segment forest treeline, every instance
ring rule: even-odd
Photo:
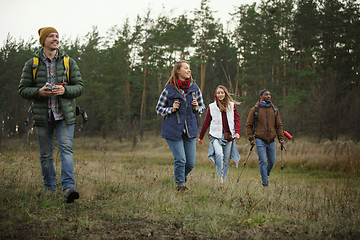
[[[128,19],[120,26],[116,25],[109,29],[106,36],[100,36],[96,26],[82,39],[61,39],[60,45],[79,65],[85,86],[83,95],[77,99],[77,105],[86,111],[89,119],[84,127],[80,116],[76,127],[86,135],[102,134],[105,139],[109,135],[122,139],[142,135],[144,131],[153,130],[159,133],[163,117],[156,115],[155,108],[159,95],[168,79],[170,72],[175,61],[184,59],[190,62],[193,77],[202,90],[206,106],[213,101],[215,87],[220,84],[227,87],[242,104],[238,107],[242,122],[242,137],[245,137],[245,124],[249,110],[257,102],[259,91],[264,88],[270,89],[274,103],[279,109],[284,127],[295,136],[304,136],[315,137],[318,141],[325,139],[335,140],[342,136],[355,140],[360,140],[360,100],[359,96],[360,22],[359,4],[352,0],[275,0],[263,1],[259,4],[243,5],[231,8],[233,29],[229,30],[213,17],[214,10],[210,9],[208,0],[202,0],[198,9],[192,10],[192,14],[175,16],[164,13],[154,19],[150,17],[151,9],[143,16],[137,16],[135,26],[130,26]],[[0,67],[0,114],[2,139],[16,135],[25,136],[29,128],[23,123],[28,117],[28,101],[21,98],[17,91],[23,65],[39,47],[37,39],[21,40],[17,41],[9,34],[1,50]]]

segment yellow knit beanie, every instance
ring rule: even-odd
[[[40,28],[38,31],[39,37],[39,41],[42,46],[46,38],[50,33],[54,33],[54,32],[58,33],[56,29],[52,27],[43,27],[45,28]]]

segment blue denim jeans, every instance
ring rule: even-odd
[[[221,140],[215,138],[211,136],[209,137],[212,142],[215,152],[215,157],[216,171],[218,176],[223,178],[225,180],[229,171],[229,166],[231,154],[231,150],[232,142],[222,143]]]
[[[73,178],[74,170],[74,157],[72,145],[72,142],[74,134],[74,125],[67,125],[65,120],[55,121],[48,122],[47,126],[36,126],[37,132],[41,165],[45,189],[56,190],[56,174],[53,159],[53,154],[54,148],[53,144],[54,140],[54,130],[56,130],[61,161],[61,178],[62,186],[63,190],[69,187],[75,188],[75,182]]]
[[[272,142],[268,144],[264,143],[262,140],[257,138],[256,141],[256,147],[259,159],[259,165],[262,182],[263,185],[267,185],[269,181],[268,182],[268,177],[275,163],[276,159],[276,150],[275,141]]]
[[[166,139],[168,145],[173,155],[174,159],[174,177],[176,183],[185,183],[185,177],[192,171],[195,166],[196,152],[196,138],[190,138],[185,134],[183,134],[181,140],[177,141],[176,140]]]

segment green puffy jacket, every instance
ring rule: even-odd
[[[45,85],[47,81],[47,69],[42,56],[42,48],[33,54],[40,59],[39,60],[35,80],[33,80],[33,58],[26,62],[22,72],[19,88],[19,92],[22,97],[26,99],[33,100],[34,104],[33,109],[33,115],[34,125],[38,126],[41,125],[47,125],[48,119],[48,97],[40,96],[39,89]],[[62,96],[58,96],[60,107],[68,125],[74,124],[76,121],[76,111],[75,98],[80,96],[83,90],[83,83],[81,77],[79,68],[74,60],[70,58],[69,60],[70,70],[69,80],[63,77],[65,70],[63,57],[67,55],[65,52],[59,49],[59,54],[57,59],[55,68],[56,78],[56,85],[60,85],[64,79],[66,83],[64,86],[65,92]]]

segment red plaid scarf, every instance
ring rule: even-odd
[[[189,79],[191,78],[187,79],[183,81],[179,79],[176,80],[177,85],[178,85],[186,94],[188,90],[190,85],[191,79]],[[173,81],[175,85],[175,81],[173,79]]]

